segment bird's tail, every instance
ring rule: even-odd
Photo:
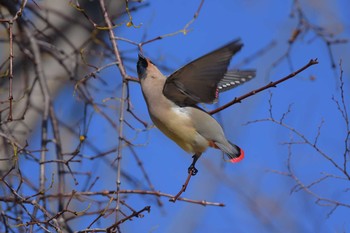
[[[244,152],[241,148],[234,144],[228,141],[229,142],[224,144],[216,142],[215,141],[215,145],[229,157],[229,161],[233,163],[240,162],[244,157]]]

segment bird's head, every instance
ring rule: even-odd
[[[140,53],[138,54],[137,71],[139,79],[143,79],[150,75],[152,77],[159,76],[160,72],[158,69],[151,60],[145,57]]]

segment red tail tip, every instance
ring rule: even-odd
[[[244,156],[244,152],[240,147],[240,155],[238,157],[230,159],[230,162],[234,163],[241,162],[239,161],[243,160]]]

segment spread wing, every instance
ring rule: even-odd
[[[256,73],[256,71],[254,70],[230,70],[232,71],[228,71],[220,81],[217,87],[219,92],[223,92],[231,89],[248,81],[255,77]]]
[[[216,98],[219,90],[218,85],[222,80],[221,84],[224,85],[233,81],[229,79],[230,75],[237,79],[239,77],[237,72],[231,73],[226,71],[233,55],[241,49],[243,45],[240,40],[235,40],[218,49],[195,60],[186,65],[175,72],[168,77],[164,86],[163,93],[166,97],[180,106],[190,106],[199,103],[212,103]],[[229,89],[228,87],[223,89]]]

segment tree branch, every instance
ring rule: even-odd
[[[301,68],[285,77],[278,80],[274,82],[270,82],[270,83],[262,87],[252,91],[246,94],[236,98],[228,103],[216,109],[209,112],[209,114],[213,115],[214,114],[227,108],[237,103],[239,103],[243,100],[251,96],[263,91],[272,87],[276,87],[277,85],[290,79],[294,77],[298,74],[305,70],[311,66],[319,63],[317,59],[311,59],[308,63]]]

